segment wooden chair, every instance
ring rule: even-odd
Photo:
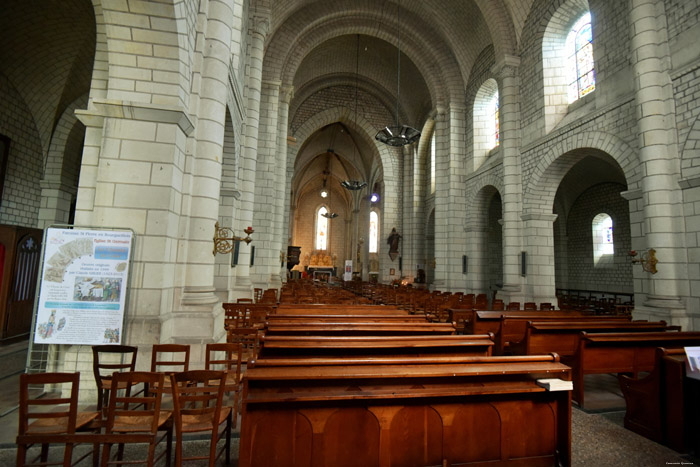
[[[520,302],[509,302],[509,303],[506,308],[506,310],[519,310],[520,308]]]
[[[554,308],[550,302],[544,302],[540,303],[540,310],[548,310],[546,311],[554,310]]]
[[[526,310],[537,310],[537,304],[534,302],[525,302],[523,305],[523,309]]]
[[[227,330],[227,343],[240,344],[242,345],[241,354],[241,360],[242,364],[247,364],[248,361],[253,360],[257,358],[259,346],[259,331],[255,328],[236,328]]]
[[[97,410],[101,411],[106,405],[109,400],[109,395],[111,388],[111,380],[112,376],[115,371],[126,371],[133,372],[135,369],[136,359],[138,348],[132,346],[112,344],[105,345],[96,345],[92,346],[93,360],[93,372],[97,388],[98,395],[97,404]],[[121,387],[118,389],[125,389],[125,387]]]
[[[217,458],[225,451],[226,464],[230,464],[230,442],[232,426],[232,407],[223,407],[223,395],[225,388],[226,372],[206,370],[195,370],[170,375],[171,383],[173,390],[174,418],[176,430],[176,450],[175,459],[177,467],[181,465],[183,460],[195,460],[208,459],[209,466],[213,467]],[[182,440],[184,433],[211,432],[209,456],[183,458]],[[217,443],[225,436],[226,441],[223,449],[218,454],[216,450]],[[220,426],[225,423],[224,429],[220,431]]]
[[[263,295],[263,289],[261,288],[254,288],[254,302],[257,303],[262,299]]]
[[[124,443],[148,443],[148,457],[142,461],[131,460],[125,463],[144,463],[151,467],[156,462],[165,456],[166,467],[170,465],[173,426],[170,412],[161,410],[162,390],[153,390],[140,397],[130,395],[130,387],[140,383],[153,388],[163,388],[165,377],[163,373],[135,372],[115,373],[112,379],[111,395],[104,425],[105,429],[106,440],[103,444],[101,467],[115,464],[122,465]],[[120,441],[114,461],[110,459],[110,450],[116,439]],[[164,439],[166,440],[166,448],[155,458],[155,447]],[[127,387],[125,396],[119,396],[118,391],[120,387]],[[118,438],[109,438],[114,434],[121,434]],[[163,436],[158,436],[158,431],[164,431]]]
[[[254,300],[250,298],[238,298],[237,301],[237,303],[243,303],[250,304],[254,303]]]
[[[19,411],[19,420],[18,435],[16,440],[17,448],[16,466],[41,465],[59,465],[70,466],[76,464],[93,453],[93,462],[97,461],[98,444],[93,451],[85,454],[73,464],[72,459],[73,441],[61,435],[74,435],[78,429],[89,429],[99,416],[99,412],[78,412],[78,397],[80,373],[38,373],[38,374],[20,374]],[[65,397],[46,394],[42,398],[29,400],[29,386],[70,384],[69,397]],[[63,461],[56,463],[47,463],[49,443],[65,443]],[[31,464],[26,462],[27,451],[34,444],[41,444],[41,452]],[[40,459],[40,463],[35,462]]]
[[[225,371],[226,375],[224,392],[233,394],[233,412],[232,416],[234,429],[237,424],[237,418],[240,394],[241,372],[241,368],[243,352],[243,347],[241,343],[214,343],[206,345],[206,351],[205,370]],[[221,355],[223,352],[223,356],[217,358],[217,355]]]
[[[181,344],[153,344],[150,372],[161,372],[167,374],[175,372],[185,371],[189,371],[189,363],[190,349],[189,345]],[[163,384],[165,392],[170,392],[170,379],[166,377]],[[163,354],[172,354],[172,360],[165,359]],[[180,360],[175,360],[179,356]]]
[[[498,299],[496,300],[494,300],[494,302],[492,305],[491,309],[494,311],[503,311],[505,310],[505,306],[503,301]]]

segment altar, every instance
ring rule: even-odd
[[[308,264],[307,269],[309,274],[315,279],[327,281],[333,276],[335,275],[335,266],[334,264],[335,256],[321,250],[315,251],[308,257]]]

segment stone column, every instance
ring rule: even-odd
[[[450,216],[449,195],[449,183],[443,183],[445,177],[449,178],[449,125],[445,109],[438,109],[435,118],[434,138],[436,138],[435,148],[436,154],[435,161],[436,183],[434,199],[434,216],[435,222],[434,251],[435,265],[434,276],[431,288],[435,290],[446,291],[449,262],[448,258],[449,252],[448,224],[447,220]],[[425,180],[428,187],[430,182],[426,176]],[[428,258],[429,263],[432,258]]]
[[[278,159],[277,154],[279,141],[278,134],[280,91],[281,81],[264,81],[262,85],[258,146],[255,179],[255,205],[253,219],[256,231],[256,237],[255,241],[256,249],[255,265],[251,272],[251,277],[254,287],[266,289],[270,286],[279,287],[279,242],[274,240],[277,190],[276,186],[278,166]]]
[[[464,180],[465,170],[464,156],[466,152],[465,143],[465,116],[466,110],[464,106],[460,104],[451,103],[449,109],[449,166],[448,170],[449,178],[447,182],[449,190],[448,204],[449,208],[449,215],[447,219],[448,227],[447,258],[447,267],[448,273],[446,286],[448,291],[464,291],[466,287],[466,279],[462,272],[462,257],[466,252],[466,234],[465,229],[467,208],[466,203],[466,196]]]
[[[235,228],[239,233],[248,226],[257,227],[253,225],[253,209],[255,198],[255,178],[257,159],[263,62],[264,54],[264,42],[269,29],[269,21],[270,11],[259,9],[253,13],[250,31],[249,53],[248,92],[245,133],[239,173],[240,175],[241,208],[237,214],[237,219]],[[241,242],[236,278],[236,284],[231,293],[236,297],[252,298],[252,284],[250,274],[250,246],[255,245],[255,234],[253,234],[253,243],[249,246]]]
[[[228,89],[228,76],[231,57],[231,45],[233,12],[226,1],[210,0],[208,7],[208,16],[199,97],[198,124],[195,136],[196,140],[189,209],[189,232],[187,242],[187,260],[182,301],[184,308],[176,311],[189,313],[211,311],[211,306],[218,303],[213,282],[215,258],[213,254],[213,243],[214,225],[218,219],[221,181],[221,170]],[[173,338],[192,335],[190,325],[184,325],[180,330],[174,332]],[[189,307],[202,305],[195,310]]]
[[[688,327],[691,323],[680,297],[688,294],[687,253],[684,240],[685,230],[681,193],[678,183],[680,170],[675,128],[675,112],[672,83],[669,73],[670,58],[663,14],[663,3],[655,0],[630,0],[631,47],[631,60],[635,78],[635,94],[638,131],[640,168],[642,172],[641,187],[644,218],[641,231],[633,239],[633,248],[637,250],[656,249],[656,255],[661,261],[657,274],[644,273],[639,265],[634,266],[635,279],[642,278],[642,291],[635,287],[635,318],[665,319],[671,323]]]
[[[65,184],[59,179],[45,178],[40,181],[41,191],[41,204],[38,215],[38,223],[37,227],[43,229],[48,227],[53,224],[67,224],[69,220],[71,203],[76,192],[75,188]]]
[[[503,156],[503,166],[504,192],[502,198],[504,228],[503,233],[503,289],[500,293],[503,300],[520,301],[524,297],[522,287],[523,282],[520,273],[520,254],[523,250],[522,239],[523,230],[521,221],[522,207],[522,179],[521,162],[519,150],[520,136],[519,113],[519,79],[518,74],[519,58],[512,56],[506,56],[503,60],[497,63],[491,71],[496,75],[499,86],[500,144],[500,150]]]
[[[557,214],[545,213],[531,213],[522,216],[525,233],[524,237],[527,243],[525,247],[526,255],[526,286],[523,294],[531,300],[539,303],[544,302],[557,303],[556,297],[553,224],[557,218]]]
[[[278,132],[275,171],[275,194],[274,198],[275,210],[273,221],[273,235],[272,239],[273,247],[279,250],[286,255],[288,244],[285,205],[287,180],[288,134],[288,128],[289,106],[294,94],[294,86],[282,86],[280,92]],[[271,271],[270,286],[279,288],[286,279],[286,260],[280,267]]]

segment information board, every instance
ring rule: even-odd
[[[129,268],[132,249],[133,232],[126,231],[48,228],[46,233],[42,263],[42,275],[35,320],[34,344],[59,344],[90,345],[122,342]]]

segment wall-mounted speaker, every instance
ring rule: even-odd
[[[254,266],[255,252],[255,246],[251,246],[250,261],[250,265],[251,267]]]
[[[401,272],[403,268],[402,267],[402,256],[400,256],[399,259],[399,268],[398,268]]]
[[[463,274],[467,274],[468,272],[468,257],[467,255],[463,255],[462,260],[462,272]]]
[[[526,276],[527,272],[527,254],[524,250],[521,253],[521,274],[523,277]]]

